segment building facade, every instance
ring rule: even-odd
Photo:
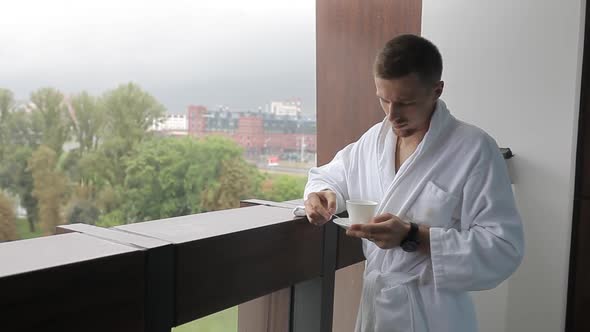
[[[188,128],[188,134],[197,137],[202,137],[210,135],[221,135],[231,139],[244,148],[247,153],[261,154],[316,153],[316,119],[302,117],[300,111],[294,110],[290,113],[286,114],[284,109],[280,112],[270,112],[254,111],[234,112],[222,109],[218,110],[209,110],[203,106],[190,105],[187,110]]]

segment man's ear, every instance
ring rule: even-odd
[[[444,81],[440,80],[436,85],[434,90],[435,94],[435,99],[439,99],[442,94],[444,89]]]

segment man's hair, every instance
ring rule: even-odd
[[[415,35],[405,34],[396,37],[387,42],[378,54],[375,60],[374,67],[374,74],[379,78],[389,80],[403,77],[412,73],[416,73],[420,80],[426,83],[435,83],[440,81],[442,73],[442,57],[439,51],[435,45],[426,39]]]

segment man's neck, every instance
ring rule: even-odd
[[[418,130],[410,136],[404,137],[398,137],[397,146],[405,148],[406,147],[412,147],[414,148],[418,146],[425,136],[429,129],[433,114],[436,110],[437,102],[431,107],[433,107],[428,124],[425,128]]]
[[[398,146],[403,148],[410,147],[414,147],[418,146],[425,136],[428,130],[428,128],[416,132],[410,136],[404,137],[398,137]]]

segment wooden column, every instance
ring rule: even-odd
[[[317,0],[316,8],[317,12],[317,122],[318,164],[322,165],[330,161],[337,152],[348,144],[355,141],[369,128],[383,119],[384,115],[375,96],[375,90],[372,73],[372,65],[376,52],[390,39],[402,33],[420,34],[422,4],[420,0]],[[343,332],[353,331],[362,283],[362,266],[353,266],[336,272],[334,315],[333,331]],[[362,254],[359,241],[343,240],[343,235],[339,233],[338,248],[338,267],[343,268],[358,261]]]
[[[568,288],[568,296],[566,320],[566,331],[579,332],[590,330],[590,317],[587,313],[587,309],[590,305],[590,266],[588,262],[590,258],[590,136],[590,25],[587,21],[590,17],[590,7],[586,6],[585,36],[582,75],[581,96],[578,134],[577,157],[575,184],[575,194],[570,257],[570,264]]]

